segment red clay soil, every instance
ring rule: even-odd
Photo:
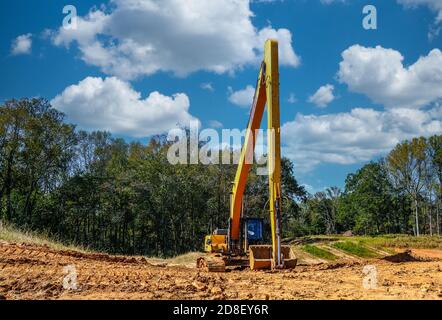
[[[394,263],[383,260],[360,261],[356,262],[347,261],[309,266],[301,266],[293,270],[271,272],[255,271],[234,271],[222,274],[201,272],[195,268],[160,266],[152,265],[149,260],[141,257],[116,257],[103,254],[88,254],[71,251],[54,250],[41,246],[0,242],[0,299],[392,299],[442,299],[442,263],[436,251],[419,252],[427,261],[398,262]],[[63,281],[66,275],[64,266],[74,266],[78,274],[76,291],[63,289]],[[377,283],[372,290],[363,286],[364,268],[368,263],[377,269]]]

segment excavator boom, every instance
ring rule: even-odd
[[[280,116],[278,42],[274,40],[267,40],[264,49],[264,59],[260,69],[254,98],[249,121],[232,190],[230,221],[230,247],[238,247],[234,243],[240,240],[241,214],[244,193],[248,175],[252,163],[257,135],[257,131],[260,127],[265,108],[267,104],[268,140],[267,160],[269,180],[269,200],[272,244],[271,253],[268,246],[250,246],[251,256],[251,262],[260,260],[265,268],[270,262],[272,267],[283,267],[284,257],[287,263],[291,251],[286,248],[281,249],[281,234],[280,230],[281,212],[281,164],[280,141]]]
[[[230,228],[230,241],[239,241],[240,233],[240,220],[244,193],[249,172],[253,162],[253,158],[256,141],[256,135],[257,131],[260,127],[266,103],[266,90],[265,65],[263,62],[259,74],[254,98],[244,142],[241,152],[231,194],[230,219],[231,223]]]
[[[219,236],[214,234],[206,237],[205,246],[207,251],[215,254],[210,257],[200,257],[197,262],[198,267],[211,271],[223,271],[226,265],[244,266],[248,265],[253,269],[294,268],[297,261],[290,247],[281,245],[281,174],[279,82],[278,45],[277,40],[267,40],[264,49],[264,59],[261,65],[249,120],[231,193],[230,222],[224,243],[218,244]],[[242,217],[243,199],[249,172],[253,162],[255,145],[266,105],[267,105],[267,134],[268,140],[267,161],[269,181],[269,204],[272,246],[262,245],[256,238],[257,231],[251,232],[255,237],[254,242],[249,246],[249,227],[256,228],[257,222],[262,227],[258,219]]]

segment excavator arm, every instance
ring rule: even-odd
[[[266,84],[265,79],[265,63],[263,63],[260,70],[256,89],[247,129],[245,135],[244,143],[241,150],[240,156],[231,194],[230,219],[231,223],[230,228],[230,239],[238,242],[240,234],[240,222],[243,197],[246,186],[248,175],[252,164],[256,140],[256,135],[257,131],[260,127],[265,107],[267,97],[265,88]]]
[[[267,40],[264,49],[264,59],[261,65],[249,120],[231,193],[230,222],[228,232],[220,236],[216,233],[206,236],[206,251],[211,252],[210,256],[201,257],[197,259],[197,267],[203,269],[215,272],[223,272],[226,267],[239,267],[250,266],[251,270],[282,268],[292,268],[296,266],[297,260],[290,246],[281,246],[281,233],[280,229],[281,217],[281,165],[280,142],[280,121],[278,55],[278,43],[274,40]],[[253,243],[249,245],[248,228],[251,218],[242,219],[243,198],[249,172],[253,163],[255,145],[266,105],[267,105],[268,140],[267,161],[269,181],[269,202],[272,246]]]
[[[278,53],[278,42],[274,40],[267,40],[264,49],[264,60],[260,69],[254,98],[249,121],[246,131],[244,143],[240,156],[231,196],[230,229],[229,237],[232,242],[239,241],[241,224],[241,217],[242,203],[248,175],[252,164],[257,135],[257,131],[260,127],[266,104],[267,105],[268,137],[268,146],[267,159],[269,179],[269,199],[271,230],[273,265],[281,266],[280,220],[281,212],[281,169],[280,136],[279,76]]]

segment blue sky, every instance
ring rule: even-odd
[[[12,98],[42,96],[52,100],[54,106],[67,114],[69,120],[86,129],[110,130],[117,136],[145,141],[147,135],[164,132],[175,123],[198,119],[204,128],[245,128],[250,105],[246,87],[255,85],[263,40],[267,35],[277,37],[282,51],[280,78],[283,155],[294,161],[297,179],[312,192],[334,184],[343,188],[346,175],[370,160],[380,158],[399,141],[415,136],[437,134],[442,132],[442,55],[441,50],[442,0],[380,0],[376,1],[336,0],[235,1],[231,0],[203,1],[152,0],[74,1],[69,2],[16,0],[0,2],[0,94],[0,101]],[[76,6],[79,18],[77,30],[63,30],[63,7],[68,4]],[[362,9],[369,3],[377,8],[377,30],[364,30]]]

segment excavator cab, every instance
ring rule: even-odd
[[[263,241],[263,228],[264,224],[263,219],[259,218],[245,218],[243,223],[244,225],[244,239],[246,247],[247,247],[251,244],[255,244],[260,243]]]
[[[273,249],[272,245],[264,245],[264,219],[260,218],[242,218],[241,221],[242,226],[240,236],[240,245],[237,244],[234,251],[233,248],[234,244],[230,244],[230,251],[228,239],[229,229],[216,229],[212,234],[205,237],[205,252],[212,254],[210,257],[202,257],[198,259],[198,267],[213,272],[224,272],[226,268],[233,269],[241,269],[248,267],[253,270],[274,269],[278,267],[275,265],[273,255]],[[281,263],[279,267],[289,269],[296,268],[297,260],[290,246],[281,245],[280,248],[280,259]]]
[[[245,250],[248,254],[249,258],[249,265],[252,270],[268,269],[272,269],[276,268],[273,262],[273,249],[271,245],[264,245],[263,242],[264,241],[263,237],[264,221],[260,218],[246,218],[244,221],[244,240]],[[281,268],[296,268],[297,260],[291,247],[282,245],[280,249],[280,254]]]
[[[242,222],[244,227],[243,232],[241,236],[243,243],[242,247],[243,252],[247,252],[250,245],[255,245],[263,243],[263,219],[259,218],[245,218]],[[215,229],[212,234],[205,236],[205,242],[204,251],[210,253],[224,253],[228,251],[228,229]]]

